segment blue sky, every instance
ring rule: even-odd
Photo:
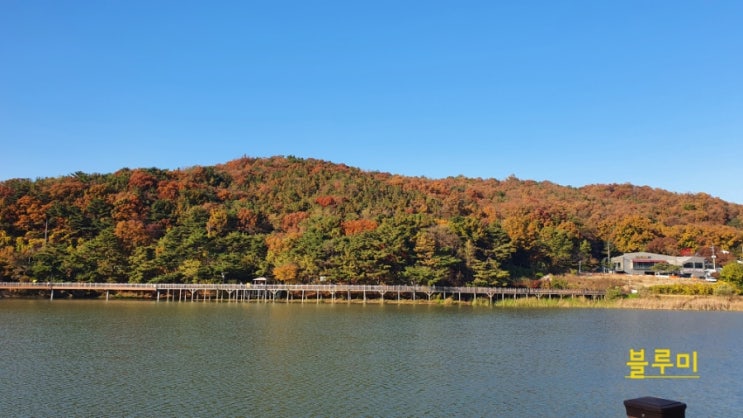
[[[681,192],[701,192],[743,204],[743,24],[743,2],[737,1],[336,1],[202,1],[114,0],[74,1],[4,0],[0,6],[0,179],[54,177],[79,171],[105,173],[124,167],[175,168],[222,163],[243,156],[291,155],[326,160],[370,170],[436,178],[459,175],[501,179],[511,176],[574,186],[601,183],[631,183]]]

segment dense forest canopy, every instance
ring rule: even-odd
[[[743,244],[743,207],[703,194],[681,194],[627,184],[595,185],[577,188],[510,177],[504,180],[456,177],[431,179],[364,171],[337,163],[291,157],[241,158],[221,165],[174,170],[148,169],[123,169],[111,174],[76,173],[59,178],[15,179],[0,182],[0,281],[177,282],[246,282],[259,275],[291,283],[326,282],[446,285],[508,285],[518,278],[598,268],[609,253],[648,251],[672,255],[695,253],[709,256],[714,245],[719,265],[736,257]]]

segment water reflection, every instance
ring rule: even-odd
[[[737,313],[543,309],[521,310],[477,307],[384,305],[161,303],[108,301],[38,301],[0,300],[4,361],[0,363],[0,375],[12,377],[1,382],[0,416],[117,415],[322,416],[509,416],[624,416],[622,400],[642,396],[660,396],[688,403],[688,416],[736,416],[743,394],[736,383],[742,368],[736,360],[743,342],[740,332],[743,316]],[[628,351],[632,347],[659,348],[699,352],[700,379],[683,381],[634,381],[626,379]]]

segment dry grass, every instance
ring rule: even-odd
[[[697,296],[675,295],[650,295],[637,298],[621,299],[614,301],[613,305],[618,308],[641,309],[678,310],[739,311],[743,311],[743,299],[739,296]]]
[[[543,297],[541,298],[530,297],[528,298],[507,299],[495,301],[494,306],[504,308],[605,308],[612,307],[613,301],[587,299],[583,298],[562,298],[564,299],[555,298],[551,299]]]
[[[570,275],[566,276],[560,276],[555,278],[567,281],[568,288],[579,289],[602,290],[614,287],[621,287],[626,284],[626,280],[621,279],[615,275],[590,275],[592,276],[583,275],[579,276],[575,275],[573,276]]]
[[[714,285],[712,283],[699,279],[668,277],[664,277],[649,275],[602,274],[595,274],[593,275],[574,275],[556,276],[555,279],[565,280],[568,284],[568,288],[604,290],[615,287],[619,287],[628,292],[632,289],[641,289],[657,285],[686,284]]]
[[[505,308],[598,308],[621,309],[668,310],[726,311],[743,311],[743,298],[736,296],[729,297],[715,296],[689,296],[667,295],[654,295],[650,296],[611,300],[569,299],[553,299],[521,298],[513,300],[496,301],[495,306]]]
[[[743,296],[682,295],[657,295],[651,294],[645,289],[658,285],[679,285],[714,286],[714,284],[700,279],[661,277],[648,275],[642,276],[615,274],[597,274],[595,275],[571,275],[554,277],[554,279],[567,283],[567,287],[572,288],[604,290],[614,288],[619,288],[626,294],[630,294],[634,290],[639,291],[639,295],[633,295],[627,298],[620,298],[613,300],[605,300],[589,303],[555,304],[551,302],[547,302],[550,306],[620,308],[633,309],[686,310],[743,311]],[[546,305],[543,301],[530,300],[521,302],[513,305],[523,306]]]

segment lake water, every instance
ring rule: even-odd
[[[493,307],[355,304],[169,303],[137,301],[1,300],[0,305],[0,416],[335,416],[342,417],[545,416],[626,417],[622,400],[652,395],[688,403],[687,417],[741,417],[743,396],[741,355],[743,351],[743,313],[567,309],[506,309]],[[628,379],[629,349],[644,348],[651,363],[654,349],[669,348],[674,353],[698,353],[698,379]]]

